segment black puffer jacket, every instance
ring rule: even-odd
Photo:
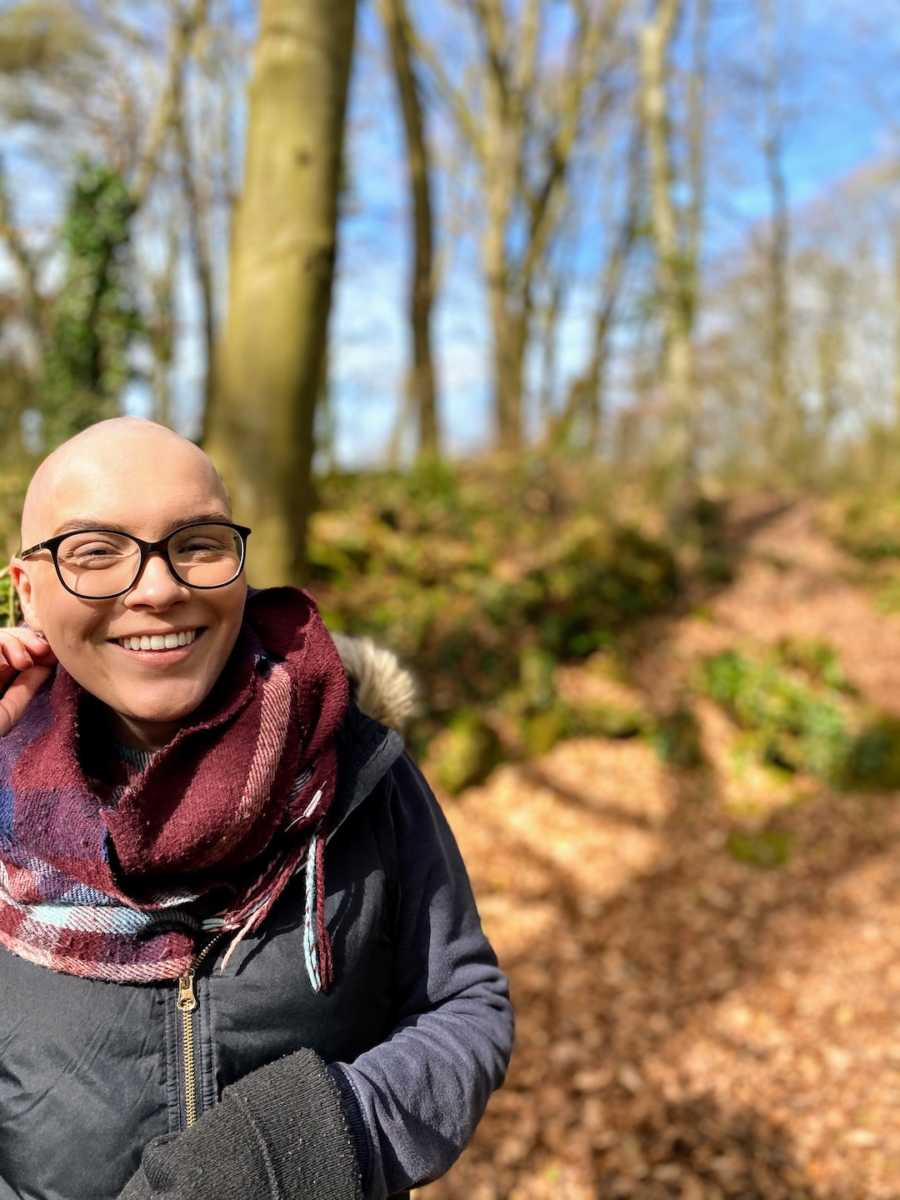
[[[178,1011],[178,984],[122,985],[59,974],[0,951],[0,1200],[114,1200],[137,1168],[149,1139],[185,1128],[193,1089],[198,1115],[217,1102],[225,1087],[282,1055],[310,1046],[332,1067],[364,1170],[364,1194],[380,1199],[445,1172],[468,1140],[492,1089],[502,1082],[511,1048],[512,1022],[506,983],[480,925],[459,851],[429,789],[403,752],[400,738],[352,708],[341,734],[339,787],[326,854],[326,915],[334,946],[336,982],[327,994],[313,994],[304,969],[302,938],[302,879],[287,888],[260,931],[240,942],[223,973],[218,968],[227,943],[217,942],[197,970],[194,1011]]]

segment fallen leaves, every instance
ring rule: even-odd
[[[507,1084],[493,1098],[471,1148],[429,1195],[447,1198],[761,1200],[898,1200],[900,1191],[900,1053],[895,1045],[900,1003],[900,927],[898,923],[900,812],[897,795],[838,795],[818,787],[778,811],[792,848],[789,858],[768,870],[736,861],[726,850],[734,819],[714,746],[704,772],[676,772],[662,766],[645,743],[586,741],[562,744],[535,763],[507,767],[446,805],[474,880],[485,925],[509,974],[518,1022],[518,1040]],[[708,627],[742,636],[833,636],[845,669],[863,689],[872,683],[879,701],[900,695],[900,642],[885,650],[877,669],[859,661],[890,639],[885,620],[834,571],[834,552],[816,533],[808,516],[790,510],[755,525],[745,570],[709,606]],[[672,695],[710,640],[689,617],[656,637],[634,672],[645,697]]]

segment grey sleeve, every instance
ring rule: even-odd
[[[513,1020],[507,981],[483,932],[466,870],[454,837],[427,783],[410,759],[404,756],[391,770],[389,805],[396,848],[397,903],[395,938],[395,1025],[386,1039],[349,1063],[333,1063],[330,1068],[350,1109],[350,1126],[364,1125],[368,1145],[364,1147],[366,1200],[380,1200],[438,1177],[450,1167],[469,1141],[492,1093],[504,1080],[513,1042]]]

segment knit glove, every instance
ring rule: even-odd
[[[140,1168],[123,1190],[118,1200],[361,1200],[360,1168],[337,1088],[321,1058],[313,1050],[303,1049],[256,1070],[224,1090],[221,1101],[182,1133],[154,1138],[144,1149]]]

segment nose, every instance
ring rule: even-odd
[[[190,589],[174,577],[163,554],[159,551],[149,554],[137,579],[130,589],[122,598],[126,607],[148,607],[158,609],[164,609],[190,597]]]

